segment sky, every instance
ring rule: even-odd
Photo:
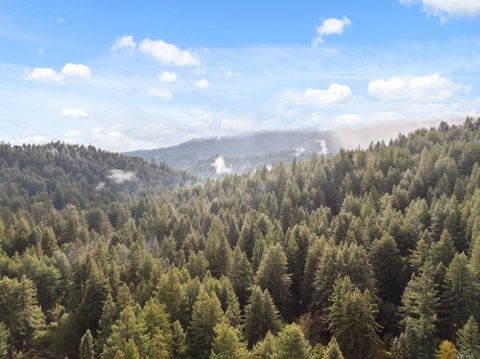
[[[233,135],[256,131],[300,129],[317,130],[336,128],[368,126],[391,121],[457,121],[480,113],[480,0],[296,0],[230,1],[210,0],[104,1],[0,0],[0,141],[12,143],[44,143],[54,140],[93,145],[113,151],[122,151],[170,146],[195,138]]]

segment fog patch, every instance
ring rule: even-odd
[[[225,162],[224,157],[220,155],[216,158],[215,159],[211,165],[213,167],[214,167],[216,174],[219,175],[229,174],[232,172],[232,168],[227,166]]]
[[[301,147],[300,147],[296,149],[295,148],[294,155],[295,156],[297,157],[301,155],[305,152],[305,148]]]
[[[124,171],[120,169],[111,169],[108,178],[116,183],[116,184],[120,184],[131,181],[136,180],[136,176],[135,172],[131,171]]]
[[[319,153],[326,156],[329,153],[328,148],[326,144],[326,141],[322,139],[318,139],[315,141],[319,144],[320,148]]]
[[[105,189],[106,185],[107,184],[103,181],[102,181],[100,182],[99,182],[95,188],[95,191],[99,192]]]

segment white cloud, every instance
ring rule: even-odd
[[[421,101],[435,101],[444,100],[448,98],[456,91],[463,89],[468,89],[468,86],[453,83],[447,78],[440,76],[437,72],[431,75],[421,76],[414,76],[408,75],[400,76],[396,76],[386,79],[379,79],[370,81],[368,85],[368,91],[369,95],[379,98],[383,101],[402,100],[409,99]]]
[[[157,60],[161,63],[167,65],[184,66],[193,65],[197,65],[200,63],[199,59],[194,56],[191,52],[179,48],[173,44],[170,44],[162,40],[152,40],[147,38],[142,41],[139,47],[141,51],[151,56]]]
[[[26,72],[23,78],[29,81],[43,82],[60,84],[63,83],[64,77],[51,68],[34,68],[31,70]]]
[[[165,82],[175,82],[177,78],[177,74],[174,72],[164,71],[158,77],[160,81]]]
[[[48,83],[63,84],[66,78],[91,78],[91,69],[87,66],[82,64],[78,64],[66,63],[60,73],[51,68],[35,68],[26,71],[24,75],[24,79],[30,81],[43,82]]]
[[[209,86],[209,82],[205,79],[203,78],[199,80],[195,83],[196,87],[201,88],[207,88]]]
[[[324,42],[323,37],[334,34],[338,34],[338,35],[342,34],[344,30],[347,26],[351,25],[351,20],[345,16],[341,19],[333,18],[328,18],[323,21],[321,26],[317,27],[317,36],[314,40],[314,44],[316,45],[320,44]]]
[[[124,50],[129,52],[133,52],[134,51],[136,47],[136,43],[133,37],[134,36],[126,35],[128,36],[123,36],[116,39],[110,48],[110,50],[115,52],[118,51]]]
[[[171,100],[173,97],[170,91],[166,89],[152,88],[151,87],[148,91],[148,95],[152,97],[156,97],[160,98],[164,100]]]
[[[61,71],[61,74],[67,77],[89,78],[91,77],[91,70],[88,66],[81,64],[66,63],[65,65]]]
[[[227,166],[225,162],[224,157],[220,155],[220,156],[217,157],[211,165],[213,167],[214,167],[216,174],[219,175],[229,174],[232,172],[232,168]]]
[[[87,112],[80,108],[65,108],[61,110],[60,115],[61,118],[69,118],[73,119],[84,118],[88,117],[88,116]]]
[[[407,5],[415,3],[421,3],[423,6],[425,12],[432,15],[439,16],[442,20],[446,20],[449,17],[474,17],[480,15],[480,0],[400,0],[400,2]]]
[[[352,92],[350,87],[346,85],[342,85],[335,83],[329,86],[327,90],[321,89],[308,88],[304,93],[304,102],[311,104],[320,105],[322,106],[348,102],[352,97]]]

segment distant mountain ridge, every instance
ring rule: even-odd
[[[229,173],[244,173],[255,168],[265,165],[273,165],[277,162],[282,161],[290,162],[293,158],[302,159],[310,156],[314,153],[321,154],[336,154],[341,148],[350,149],[357,147],[366,147],[372,142],[393,139],[401,132],[406,133],[422,126],[436,126],[440,121],[435,120],[428,121],[416,121],[380,122],[355,128],[349,127],[324,130],[288,130],[266,131],[227,137],[221,137],[201,139],[195,139],[173,146],[147,150],[139,150],[125,153],[126,155],[139,157],[157,162],[164,162],[173,168],[180,169],[201,177],[213,177]]]

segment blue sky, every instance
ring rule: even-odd
[[[0,4],[0,126],[1,140],[16,143],[30,142],[41,143],[52,140],[90,144],[116,151],[167,146],[193,138],[235,134],[257,130],[280,129],[323,129],[335,127],[349,127],[388,121],[457,121],[468,115],[477,116],[480,111],[480,0],[248,1],[42,1],[2,0]]]

